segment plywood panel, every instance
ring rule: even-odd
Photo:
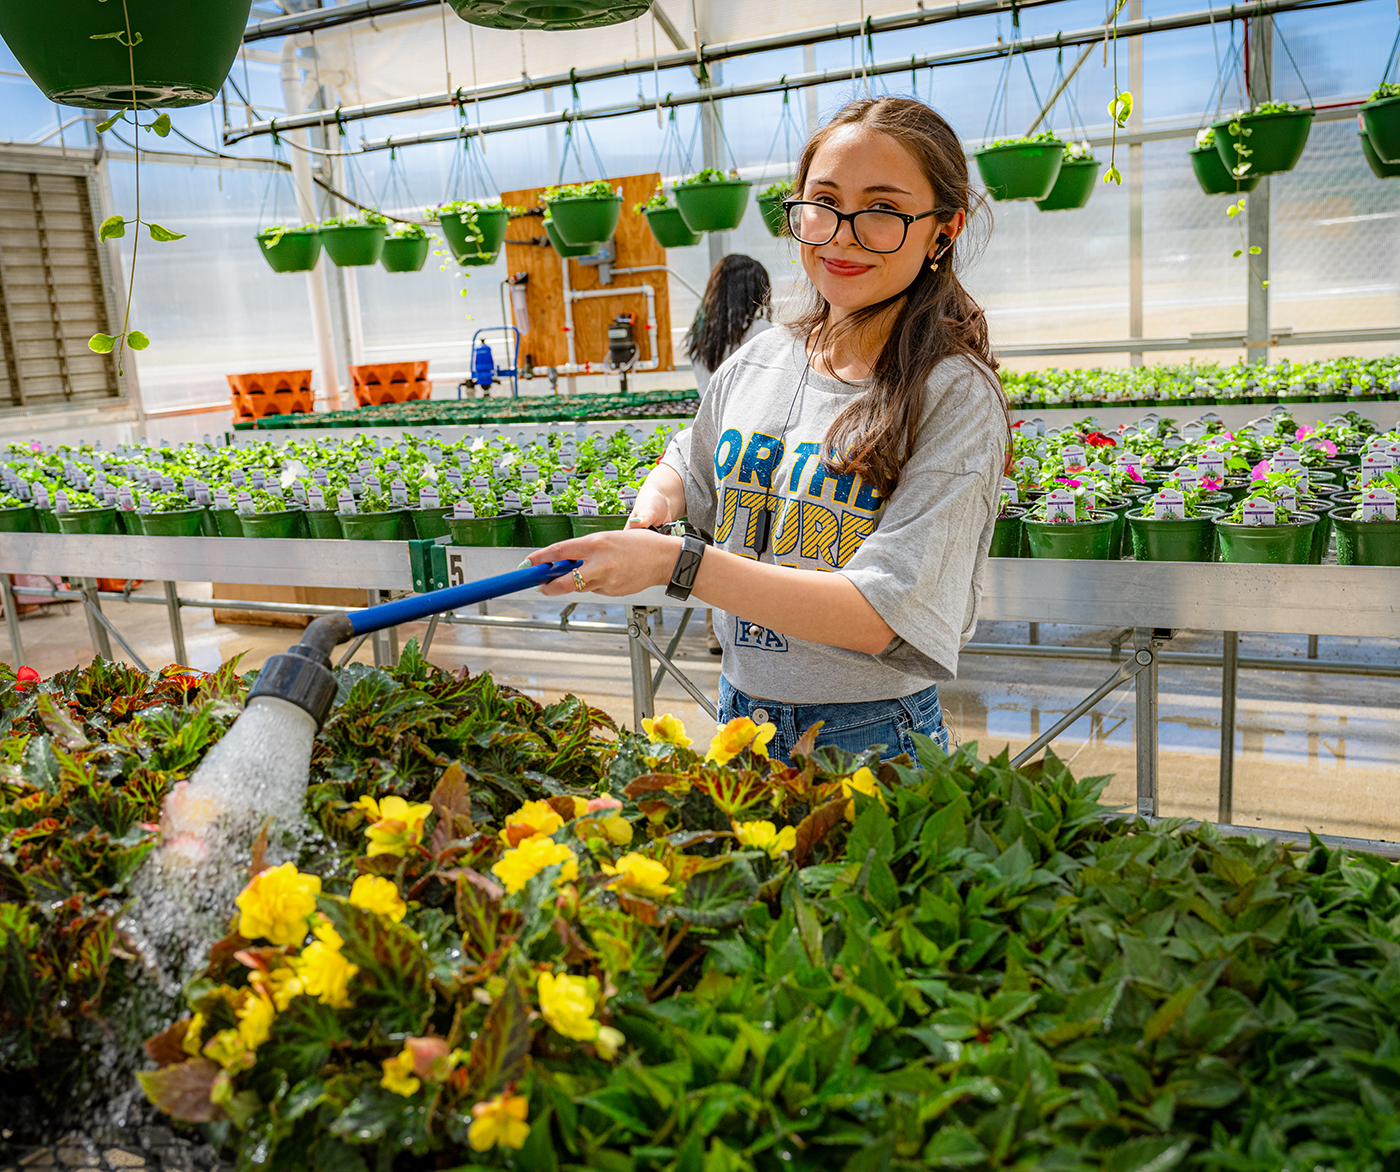
[[[646,329],[647,305],[640,290],[574,302],[575,361],[581,366],[591,363],[599,374],[608,351],[607,325],[617,313],[635,313],[641,362],[649,361],[655,347],[659,352],[661,370],[674,370],[666,251],[656,241],[643,216],[632,209],[652,195],[661,177],[653,173],[609,179],[610,186],[623,189],[624,206],[614,238],[615,268],[657,267],[658,271],[633,274],[614,274],[610,284],[602,285],[598,266],[562,260],[549,244],[543,225],[543,210],[539,198],[545,187],[501,193],[506,204],[530,209],[531,214],[510,221],[505,241],[508,272],[529,275],[526,287],[530,330],[522,336],[521,355],[529,355],[536,366],[563,366],[568,362],[563,267],[567,263],[569,285],[575,292],[600,289],[621,290],[649,283],[655,291],[656,336]]]

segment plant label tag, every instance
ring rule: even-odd
[[[471,466],[471,454],[469,450],[458,450],[457,457],[457,463],[460,468],[467,469]]]
[[[1045,498],[1047,519],[1051,521],[1075,521],[1075,498],[1072,492],[1062,489],[1056,489],[1049,492]]]
[[[320,484],[311,486],[306,495],[306,505],[308,509],[315,511],[324,511],[326,508],[324,490]]]
[[[399,504],[407,504],[408,498],[407,488],[405,482],[401,479],[396,478],[391,483],[390,487],[392,499]]]
[[[637,489],[630,485],[623,485],[619,490],[619,498],[626,512],[630,513],[638,495]]]
[[[440,447],[436,446],[427,446],[423,451],[428,462],[435,464],[439,463],[442,458],[442,451]]]
[[[1141,429],[1135,424],[1130,424],[1123,427],[1121,434],[1124,439],[1137,436],[1141,433]]]
[[[240,469],[233,469],[230,474],[229,480],[236,488],[245,488],[248,482],[244,472]]]
[[[1089,470],[1106,476],[1111,474],[1112,470],[1108,465],[1101,460],[1095,460],[1089,466]]]
[[[609,463],[604,466],[603,473],[606,479],[613,482],[617,482],[619,478],[618,470],[615,464]]]
[[[1196,469],[1188,465],[1183,465],[1175,470],[1174,477],[1182,491],[1194,490],[1200,487],[1200,474]]]
[[[397,461],[391,460],[385,462],[385,471],[391,474],[398,474],[401,470],[401,464]]]
[[[263,469],[259,468],[255,468],[250,471],[249,477],[252,487],[256,489],[261,489],[265,487],[267,482],[267,478]]]
[[[1169,435],[1162,441],[1165,448],[1174,450],[1179,449],[1185,446],[1187,441],[1178,435]]]
[[[1001,482],[1001,490],[1008,498],[1011,503],[1019,503],[1019,487],[1015,480],[1004,477]]]
[[[153,504],[149,495],[142,493],[139,497],[138,511],[144,514],[150,514],[153,510]]]
[[[1275,452],[1272,462],[1272,468],[1276,471],[1298,471],[1302,468],[1301,456],[1297,450],[1288,446],[1282,446]]]
[[[327,486],[329,482],[329,478],[327,470],[323,467],[318,467],[312,471],[313,478],[317,484],[323,487]]]
[[[207,507],[211,504],[211,493],[206,485],[201,485],[195,489],[194,498],[196,504]]]
[[[294,481],[291,487],[294,500],[300,504],[305,505],[307,500],[307,493],[300,481]]]
[[[523,482],[527,484],[538,483],[540,476],[538,466],[532,463],[528,463],[521,466],[521,477]]]
[[[1154,519],[1185,519],[1185,505],[1183,492],[1175,489],[1164,488],[1153,497],[1153,513]]]
[[[1189,440],[1197,440],[1204,437],[1207,432],[1208,428],[1205,423],[1198,421],[1192,421],[1183,425],[1181,429],[1181,434],[1184,439]]]
[[[36,483],[33,487],[33,501],[36,507],[47,509],[51,507],[48,491],[46,486],[40,483]]]
[[[1387,454],[1391,457],[1392,461],[1400,460],[1400,442],[1391,441],[1387,443],[1385,450]]]
[[[372,459],[366,458],[358,461],[357,468],[361,474],[367,476],[374,472],[374,463]]]
[[[463,485],[461,469],[454,467],[446,468],[445,477],[449,484],[457,491],[461,491]]]
[[[220,509],[228,509],[232,507],[229,492],[226,488],[221,487],[213,494],[213,507]]]
[[[245,490],[240,490],[237,495],[236,502],[237,511],[241,514],[251,514],[255,511],[253,502],[250,493]]]
[[[491,475],[498,478],[502,475],[505,465],[503,461],[497,458],[493,458],[491,462]]]
[[[382,493],[382,487],[380,479],[377,475],[368,475],[364,481],[364,487],[367,492],[379,495]]]
[[[453,519],[460,520],[475,519],[476,515],[473,504],[468,500],[464,498],[460,498],[454,503],[453,510]]]
[[[1382,477],[1385,473],[1393,470],[1393,463],[1389,455],[1375,452],[1363,456],[1360,468],[1360,483],[1363,487],[1369,484],[1372,480]]]
[[[553,511],[552,504],[547,494],[536,494],[531,497],[531,510],[533,515],[552,515]]]
[[[1209,411],[1202,414],[1200,418],[1202,421],[1211,422],[1219,422],[1222,418],[1217,412]]]
[[[357,514],[357,508],[354,493],[348,488],[339,491],[337,495],[337,511],[342,514],[353,515]]]
[[[1125,469],[1132,469],[1140,474],[1142,466],[1142,459],[1137,453],[1124,453],[1116,457],[1115,462],[1116,466]]]
[[[522,503],[519,493],[513,490],[508,490],[502,496],[502,507],[519,512]]]
[[[1279,504],[1284,504],[1290,509],[1297,509],[1297,491],[1293,485],[1283,484],[1278,486],[1275,492]]]
[[[1197,457],[1196,470],[1200,477],[1209,477],[1214,480],[1223,481],[1225,473],[1225,459],[1224,454],[1218,451],[1203,452]]]
[[[490,480],[487,476],[473,476],[470,480],[470,487],[474,490],[486,491],[490,488]]]
[[[595,516],[599,515],[599,505],[591,496],[585,495],[581,495],[578,499],[578,513],[582,516]]]
[[[349,491],[355,496],[359,496],[363,492],[364,484],[362,477],[356,472],[349,475],[347,479],[348,487]]]
[[[576,445],[570,440],[566,440],[561,443],[558,452],[558,456],[561,461],[566,463],[571,464],[576,460]]]
[[[1036,459],[1029,457],[1025,457],[1016,461],[1014,466],[1018,469],[1034,472],[1039,470],[1040,465]]]
[[[1379,520],[1395,521],[1397,517],[1397,506],[1395,493],[1385,489],[1376,489],[1364,495],[1361,500],[1363,522]]]
[[[285,499],[283,490],[279,484],[272,483],[267,486],[265,490],[268,494],[281,500]]]
[[[1067,446],[1062,451],[1064,466],[1067,471],[1086,467],[1085,450],[1080,446]]]
[[[1272,526],[1276,524],[1276,510],[1274,502],[1258,497],[1245,500],[1242,508],[1243,524],[1250,526]]]
[[[108,485],[103,491],[104,506],[107,507],[119,506],[119,494],[115,486]]]
[[[568,473],[561,471],[557,471],[551,475],[550,483],[552,492],[560,492],[567,487],[570,479]]]
[[[429,485],[420,489],[418,505],[419,509],[436,509],[441,507],[440,493],[436,486]]]
[[[381,446],[381,439],[376,435],[371,434],[368,438],[370,445],[376,448]]]

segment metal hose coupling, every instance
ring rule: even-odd
[[[249,695],[249,701],[261,696],[270,696],[295,704],[310,714],[319,729],[323,725],[332,705],[337,689],[329,655],[330,649],[352,637],[353,631],[349,615],[341,614],[319,617],[308,626],[301,642],[283,654],[272,656],[262,668]]]

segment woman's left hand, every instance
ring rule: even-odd
[[[527,561],[532,565],[561,560],[579,560],[584,563],[577,571],[588,591],[607,596],[624,596],[667,583],[682,546],[681,539],[642,529],[603,532],[560,542],[534,552]],[[567,574],[538,588],[542,594],[552,596],[577,592],[579,588],[574,576]]]

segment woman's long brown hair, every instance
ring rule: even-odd
[[[871,369],[871,387],[834,420],[825,440],[826,461],[833,472],[856,473],[887,497],[894,491],[903,468],[915,451],[928,380],[935,366],[945,358],[964,354],[986,368],[996,382],[1007,427],[1007,445],[1010,452],[1010,415],[995,372],[999,364],[991,348],[985,314],[957,278],[957,244],[947,245],[936,272],[922,263],[914,282],[895,296],[862,309],[833,326],[829,303],[814,289],[812,302],[790,326],[803,338],[815,338],[817,348],[852,337],[883,316],[894,314],[890,331]],[[974,211],[965,154],[955,132],[941,116],[921,101],[896,96],[853,100],[808,141],[800,158],[794,189],[801,194],[814,157],[826,138],[838,128],[854,125],[887,134],[905,148],[917,162],[934,190],[939,222],[945,222],[960,209],[970,217]]]

